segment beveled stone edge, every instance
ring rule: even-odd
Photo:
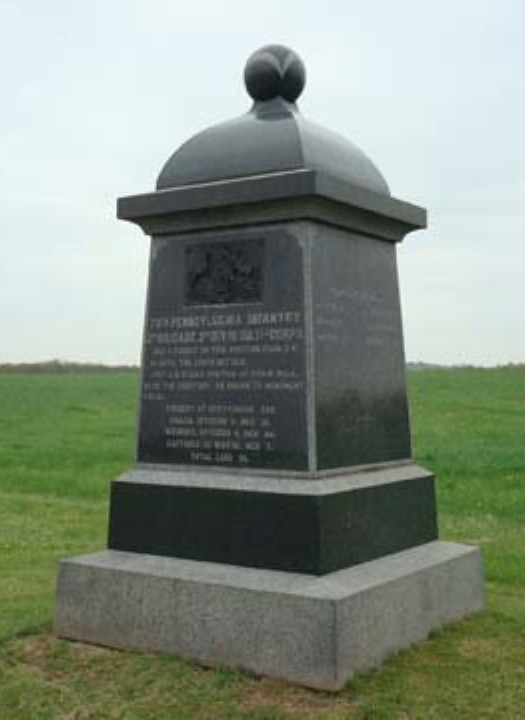
[[[61,560],[60,565],[84,565],[104,570],[171,578],[213,585],[226,585],[233,588],[241,588],[256,592],[298,595],[312,599],[327,599],[336,601],[363,593],[379,583],[386,584],[417,573],[438,563],[470,555],[482,557],[479,546],[436,540],[350,567],[319,576],[268,569],[256,568],[122,551],[109,549]]]
[[[406,231],[426,227],[427,219],[426,210],[416,205],[336,179],[318,171],[301,169],[185,186],[119,198],[117,205],[117,218],[140,223],[144,220],[206,210],[311,197],[319,197],[332,202],[386,218],[406,225]]]
[[[138,465],[112,481],[117,482],[183,487],[245,491],[265,493],[297,494],[315,496],[330,494],[390,483],[433,477],[432,473],[421,466],[409,461],[398,463],[391,463],[374,466],[362,466],[350,469],[345,469],[312,477],[307,474],[294,474],[282,472],[272,474],[251,472],[247,470],[183,466],[173,467],[162,465]]]

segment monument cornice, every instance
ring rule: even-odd
[[[190,185],[119,198],[117,212],[118,218],[136,223],[147,233],[162,234],[202,230],[208,227],[228,227],[257,222],[277,222],[306,219],[323,222],[397,243],[409,232],[426,227],[426,209],[331,177],[318,171],[301,169],[296,170]]]

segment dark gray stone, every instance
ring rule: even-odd
[[[437,536],[434,484],[434,477],[422,468],[409,463],[338,475],[332,475],[304,481],[284,476],[252,476],[249,483],[245,474],[229,477],[210,470],[180,470],[138,469],[119,478],[112,484],[108,547],[117,550],[202,560],[315,575],[323,575],[435,540]]]
[[[249,58],[245,67],[244,77],[246,88],[250,96],[256,101],[267,101],[279,97],[293,103],[303,91],[306,80],[306,70],[300,57],[292,50],[280,45],[268,45],[254,52]]]
[[[158,190],[236,178],[303,169],[318,170],[330,176],[388,196],[388,185],[372,161],[358,148],[346,139],[307,120],[299,114],[295,102],[304,87],[305,77],[304,65],[297,54],[281,45],[268,45],[255,52],[248,60],[245,71],[245,82],[249,93],[255,101],[251,111],[242,116],[205,130],[193,137],[174,153],[160,173],[157,183]]]
[[[137,223],[146,233],[165,234],[175,230],[182,232],[203,227],[220,227],[305,218],[327,222],[352,230],[366,230],[366,234],[395,242],[400,241],[409,232],[426,226],[426,212],[423,208],[365,188],[360,185],[333,178],[319,171],[301,169],[172,188],[164,190],[120,198],[117,204],[117,215],[121,219]]]
[[[411,450],[405,375],[405,367],[395,251],[394,245],[375,239],[316,224],[312,226],[310,269],[312,286],[314,360],[314,382],[317,470],[382,462],[410,458]]]
[[[153,237],[143,363],[143,381],[138,450],[138,462],[207,465],[313,471],[408,459],[411,455],[400,310],[394,245],[318,223],[305,222]]]
[[[144,346],[142,396],[139,430],[138,461],[144,462],[308,470],[307,410],[303,250],[301,242],[287,227],[266,227],[154,238],[152,246],[146,332]]]

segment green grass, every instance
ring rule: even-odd
[[[429,640],[394,657],[377,672],[358,676],[336,697],[224,670],[206,670],[175,658],[120,652],[55,639],[50,633],[58,558],[105,547],[109,481],[132,463],[136,374],[0,374],[0,720],[122,720],[206,718],[355,718],[360,720],[488,718],[525,718],[525,532],[525,369],[495,370],[428,370],[409,374],[413,432],[417,459],[438,474],[441,537],[483,546],[488,596],[488,610],[433,635]]]
[[[137,375],[133,373],[105,374],[0,374],[0,489],[22,493],[105,499],[108,481],[128,465],[132,456]]]
[[[446,537],[483,545],[488,578],[525,587],[525,524],[525,368],[517,369],[508,368],[499,370],[440,370],[409,373],[409,381],[415,454],[418,461],[436,473],[442,534]]]

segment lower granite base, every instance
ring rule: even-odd
[[[375,668],[392,653],[426,638],[430,631],[481,609],[484,603],[481,552],[473,547],[436,541],[320,577],[108,550],[64,561],[60,565],[54,633],[61,637],[118,648],[175,654],[208,666],[226,666],[283,679],[323,690],[340,690],[355,672]]]

